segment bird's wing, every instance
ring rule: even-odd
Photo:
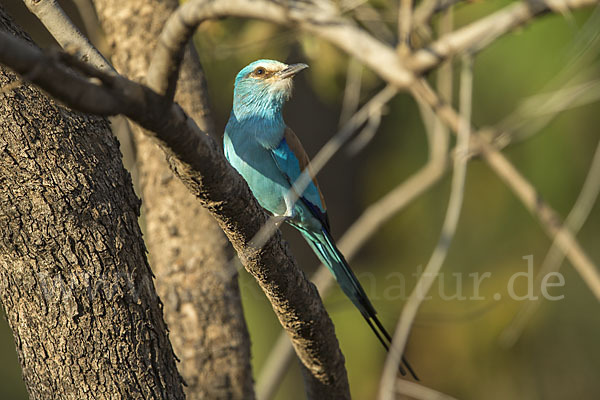
[[[291,186],[299,177],[302,172],[307,168],[312,179],[300,198],[300,199],[310,210],[313,215],[320,220],[325,227],[329,230],[329,223],[324,199],[315,176],[310,169],[310,160],[306,152],[294,132],[288,127],[286,127],[283,138],[278,147],[273,149],[271,153],[279,169],[286,177]]]

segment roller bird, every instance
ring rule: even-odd
[[[301,194],[291,190],[303,171],[310,169],[308,156],[294,132],[284,122],[282,111],[284,105],[291,96],[294,76],[309,66],[301,63],[288,65],[274,60],[261,59],[253,62],[242,69],[235,77],[233,106],[224,134],[224,152],[228,161],[246,181],[253,194],[264,209],[298,229],[318,257],[331,272],[343,291],[360,312],[381,343],[388,351],[391,337],[378,318],[376,311],[360,283],[336,245],[332,236],[324,199],[315,176],[311,174],[312,179]],[[407,360],[403,357],[400,372],[405,375],[407,369],[414,379],[418,379]]]

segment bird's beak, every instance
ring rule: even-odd
[[[284,79],[289,78],[294,76],[299,72],[309,67],[307,64],[302,63],[298,63],[296,64],[288,65],[286,68],[278,72],[277,72],[276,76],[281,79]]]

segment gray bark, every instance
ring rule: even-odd
[[[133,191],[130,177],[123,167],[117,143],[104,119],[77,113],[55,103],[33,86],[24,84],[0,95],[0,298],[14,336],[26,386],[32,399],[184,399],[183,390],[162,316],[161,305],[154,288],[138,223],[139,202]],[[21,36],[25,36],[9,19],[0,5],[0,29]],[[5,87],[18,78],[2,66],[0,70],[0,86]]]

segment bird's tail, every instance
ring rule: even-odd
[[[390,335],[378,319],[376,311],[358,280],[341,253],[337,248],[334,241],[329,233],[325,229],[321,229],[321,231],[316,233],[301,230],[302,234],[321,260],[329,269],[340,286],[342,290],[349,298],[359,310],[372,330],[386,350],[389,351],[389,347],[392,339]],[[404,356],[399,369],[402,375],[406,375],[407,369],[415,380],[419,380],[412,368]]]

